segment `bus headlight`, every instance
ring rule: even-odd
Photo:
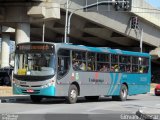
[[[42,88],[46,88],[49,87],[53,85],[54,81],[53,80],[47,84],[42,86]]]

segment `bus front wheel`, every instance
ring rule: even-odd
[[[120,95],[118,96],[112,96],[112,98],[113,100],[126,101],[128,93],[128,89],[126,85],[124,84],[122,84],[120,91]]]
[[[72,84],[73,85],[70,85],[67,98],[66,97],[67,103],[72,104],[76,103],[78,94],[78,90],[76,86]]]
[[[31,95],[30,97],[32,102],[35,103],[40,103],[42,101],[42,97],[41,96]]]

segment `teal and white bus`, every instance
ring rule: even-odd
[[[128,95],[144,94],[150,91],[151,71],[151,62],[150,64],[151,56],[147,53],[142,53],[136,52],[124,51],[117,49],[113,49],[102,47],[89,47],[81,45],[76,45],[60,43],[36,42],[32,42],[28,43],[21,43],[16,46],[15,57],[15,63],[13,79],[13,93],[16,94],[30,95],[32,102],[40,102],[43,98],[52,97],[64,97],[70,103],[76,103],[78,96],[84,96],[88,100],[98,100],[100,96],[112,96],[113,100],[118,100],[125,101]]]

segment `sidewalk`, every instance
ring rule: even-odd
[[[14,102],[19,101],[23,101],[31,99],[30,98],[29,96],[23,95],[13,95],[12,92],[12,87],[4,86],[0,86],[0,103]]]
[[[2,97],[7,96],[13,96],[12,91],[12,87],[4,86],[0,86],[0,97],[4,96]]]

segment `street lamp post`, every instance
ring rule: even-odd
[[[65,30],[64,43],[67,43],[67,35],[68,23],[68,15],[69,9],[68,11],[69,7],[69,0],[67,0],[66,5],[66,12],[65,25]]]
[[[140,51],[142,54],[143,50],[143,27],[141,30],[140,36],[141,34],[140,39]]]
[[[44,20],[43,25],[42,38],[42,42],[44,42],[45,36],[45,21]]]
[[[74,13],[79,10],[83,9],[85,8],[82,8],[74,10],[72,13],[71,12],[68,18],[68,23],[67,32],[68,36],[70,34],[70,30],[71,18]]]

